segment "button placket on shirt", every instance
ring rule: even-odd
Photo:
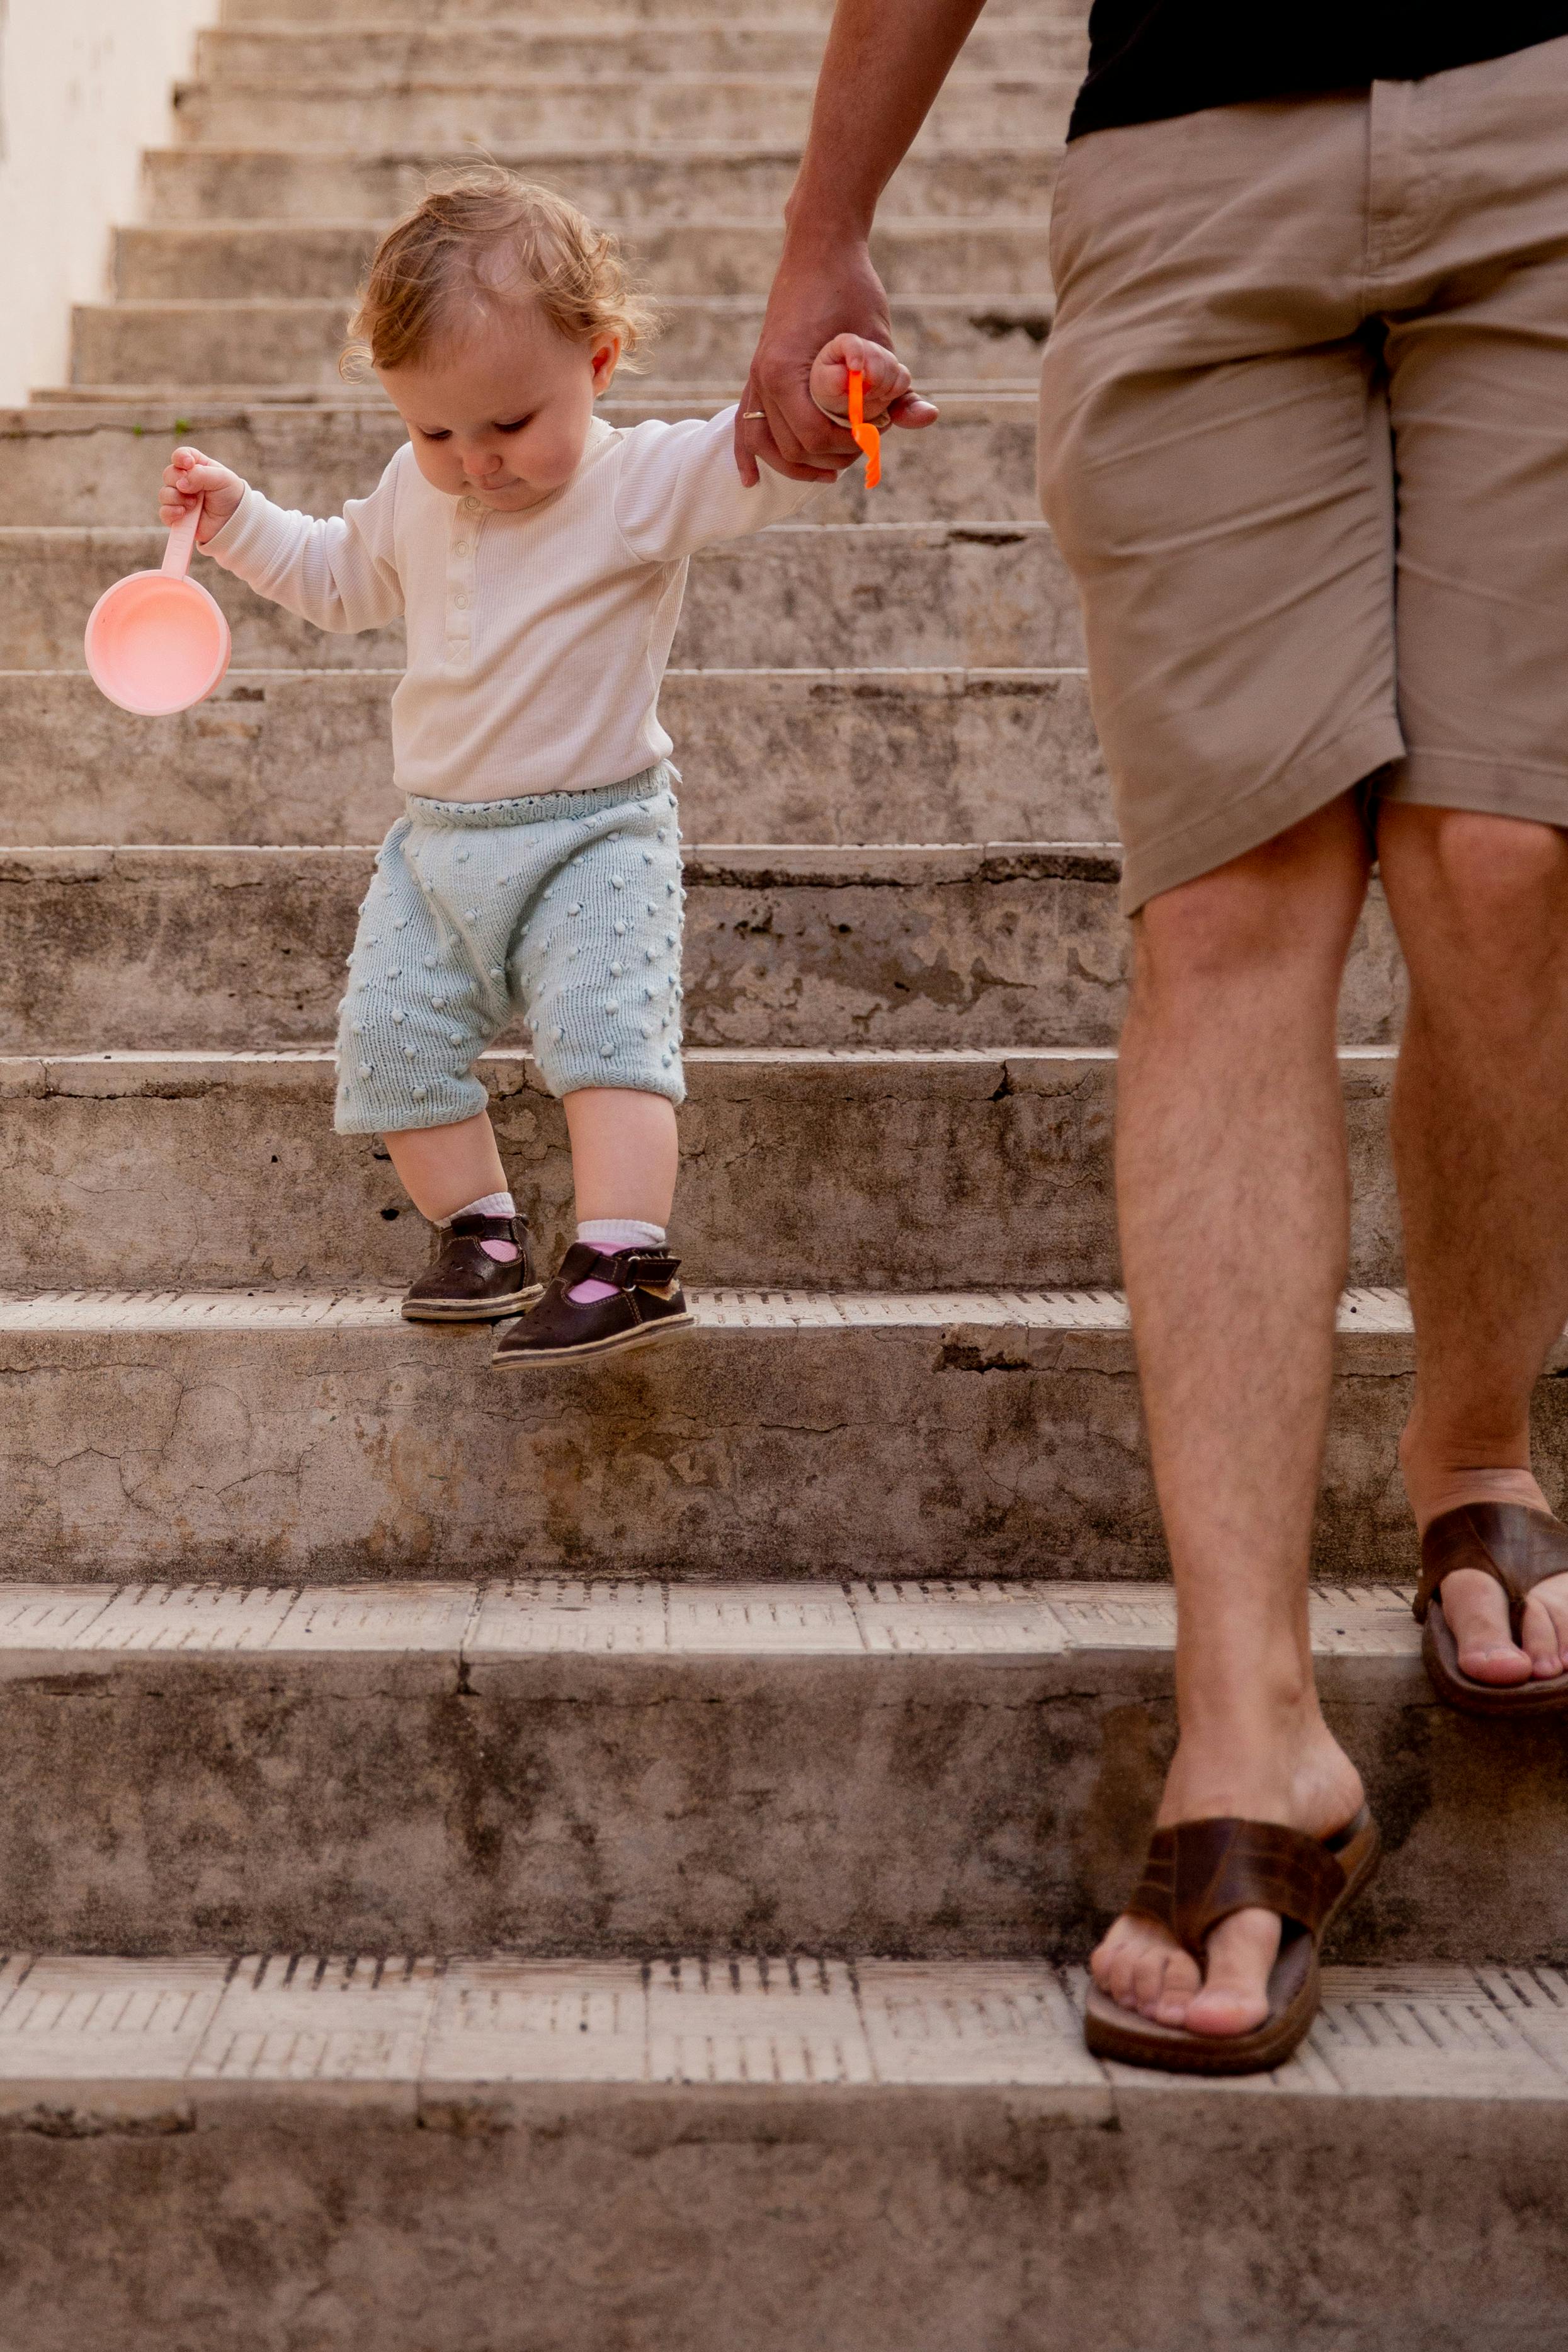
[[[477,564],[479,537],[486,517],[479,499],[466,495],[456,501],[450,528],[446,599],[446,651],[448,668],[458,671],[471,668],[473,656],[473,614],[477,590]]]

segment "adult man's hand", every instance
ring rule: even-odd
[[[742,478],[750,487],[758,478],[758,460],[793,478],[832,480],[859,454],[849,434],[819,408],[810,396],[809,379],[813,364],[823,347],[839,333],[857,333],[890,350],[894,345],[888,299],[863,240],[836,242],[822,253],[787,246],[771,296],[736,426],[736,458]],[[935,421],[938,411],[913,391],[891,404],[889,423],[917,429]]]
[[[758,480],[758,460],[795,479],[834,479],[858,454],[848,432],[817,411],[807,388],[812,363],[825,344],[839,333],[854,333],[895,349],[887,295],[871,263],[868,240],[878,199],[918,130],[984,3],[977,0],[838,0],[819,79],[805,154],[786,211],[787,238],[737,424],[734,453],[747,486]],[[889,421],[906,427],[930,425],[937,411],[913,392],[893,405]]]

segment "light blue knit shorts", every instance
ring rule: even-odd
[[[377,855],[375,876],[363,905],[339,1025],[336,1129],[346,1134],[393,1132],[463,1121],[485,1108],[488,1093],[470,1065],[519,1013],[531,1026],[534,1056],[555,1096],[588,1087],[630,1087],[682,1101],[679,960],[683,897],[674,769],[664,763],[620,784],[596,790],[470,804],[411,798]]]

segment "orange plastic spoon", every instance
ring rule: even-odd
[[[847,378],[849,430],[867,459],[865,479],[868,487],[876,487],[881,478],[880,435],[877,427],[867,424],[864,417],[864,373],[858,370],[850,370]]]

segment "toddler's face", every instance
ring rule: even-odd
[[[492,511],[519,512],[539,504],[569,480],[582,461],[596,395],[608,388],[620,351],[616,338],[595,347],[562,337],[531,299],[477,313],[462,336],[425,354],[418,362],[379,372],[379,379],[406,424],[420,471],[434,487],[448,495],[475,495]]]

